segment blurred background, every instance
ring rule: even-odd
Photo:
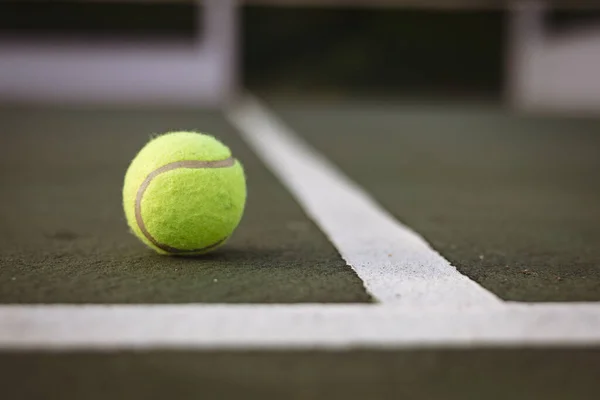
[[[328,99],[355,96],[383,99],[433,100],[440,99],[489,101],[519,109],[598,112],[600,105],[600,9],[596,1],[410,0],[104,0],[38,1],[26,0],[0,2],[0,100],[12,102],[175,104],[209,107],[220,106],[246,89],[262,94]]]

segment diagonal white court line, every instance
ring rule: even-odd
[[[421,309],[380,305],[328,305],[322,304],[286,305],[80,305],[0,306],[0,350],[95,351],[117,350],[196,349],[224,350],[283,349],[318,349],[322,350],[513,347],[581,347],[600,346],[600,304],[543,304],[529,305],[506,303],[504,307],[496,308],[480,307],[451,311],[445,308]]]
[[[366,289],[377,302],[397,305],[464,307],[477,306],[500,307],[503,303],[499,298],[456,270],[450,263],[431,248],[423,238],[399,222],[313,149],[303,142],[287,127],[254,98],[249,96],[226,112],[228,118],[240,132],[242,136],[291,192],[307,214],[321,229],[337,249],[347,264],[353,268],[364,283]]]

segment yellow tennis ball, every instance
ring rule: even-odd
[[[145,244],[161,254],[180,255],[193,255],[209,252],[224,244],[237,227],[243,215],[246,199],[246,182],[243,168],[240,162],[234,158],[229,148],[212,136],[200,133],[180,131],[167,133],[150,140],[134,158],[126,171],[123,188],[123,206],[127,222],[132,232]]]

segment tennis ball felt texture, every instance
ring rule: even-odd
[[[244,171],[240,162],[234,158],[229,148],[214,137],[206,134],[182,131],[163,134],[149,141],[134,158],[126,171],[123,188],[123,206],[127,222],[132,232],[145,244],[160,254],[179,255],[190,255],[206,253],[223,245],[236,229],[243,215],[247,195]]]

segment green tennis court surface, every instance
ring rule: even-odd
[[[293,103],[272,103],[283,119],[367,190],[399,219],[423,235],[461,271],[506,300],[525,301],[600,301],[600,249],[597,245],[600,241],[600,189],[598,182],[600,167],[600,120],[511,115],[492,106],[373,104],[349,102],[328,107]]]
[[[120,110],[10,109],[2,111],[2,226],[1,303],[298,303],[371,302],[360,281],[314,224],[220,114],[186,110]],[[272,101],[272,106],[283,119],[398,217],[422,234],[463,273],[504,299],[524,301],[598,301],[599,211],[600,191],[595,183],[600,165],[599,121],[511,117],[493,108],[387,105],[347,103],[324,105]],[[408,396],[414,398],[504,398],[508,395],[515,398],[590,398],[598,388],[596,374],[600,361],[597,352],[579,349],[495,350],[467,350],[311,352],[259,351],[238,352],[158,351],[91,353],[3,352],[0,358],[6,390],[15,398],[103,398],[159,398],[168,395],[191,397],[205,391],[215,396],[326,398],[337,395],[347,398]],[[168,130],[173,127],[209,131],[226,141],[247,168],[250,192],[246,217],[229,244],[211,256],[188,259],[158,257],[129,234],[121,212],[120,185],[129,158],[152,132]]]
[[[591,58],[600,39],[598,10],[588,7],[581,12],[558,0],[544,16],[535,7],[513,15],[502,2],[428,1],[418,6],[404,2],[329,1],[326,8],[302,1],[235,2],[220,0],[201,7],[192,2],[45,2],[39,5],[4,2],[0,9],[0,399],[349,399],[533,399],[596,400],[600,391],[600,95]],[[229,146],[246,171],[249,198],[242,222],[225,247],[202,257],[168,257],[153,253],[127,230],[121,195],[124,174],[133,156],[153,135],[176,130],[194,130],[212,134]],[[246,93],[259,99],[266,114],[243,106]]]
[[[419,351],[285,352],[164,352],[104,354],[2,354],[1,359],[6,392],[17,398],[102,399],[108,397],[122,399],[196,398],[203,396],[218,398],[276,399],[284,397],[292,399],[369,398],[393,399],[401,397],[424,399],[436,398],[445,399],[479,398],[494,399],[528,399],[541,397],[549,399],[593,399],[598,390],[597,375],[600,355],[597,350],[539,350],[512,349],[508,350]]]
[[[148,112],[133,111],[47,110],[8,109],[2,113],[2,180],[3,188],[2,235],[1,302],[8,303],[118,303],[244,302],[248,303],[281,302],[369,302],[360,282],[345,265],[320,231],[307,218],[290,196],[218,113],[164,110]],[[199,130],[214,134],[229,145],[246,169],[249,188],[248,208],[239,231],[223,250],[200,259],[165,258],[147,251],[127,229],[122,208],[121,188],[125,171],[132,157],[152,135],[174,129]]]

